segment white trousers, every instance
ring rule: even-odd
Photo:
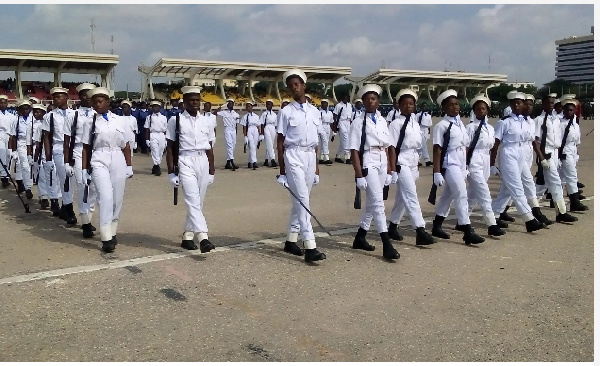
[[[31,177],[31,168],[28,161],[27,154],[27,146],[24,141],[19,141],[17,146],[18,160],[16,164],[16,169],[17,171],[16,176],[16,180],[22,180],[26,190],[31,188],[33,184]]]
[[[92,169],[92,181],[96,186],[99,211],[100,233],[102,241],[109,241],[116,233],[116,229],[121,211],[125,187],[126,171],[126,162],[123,154],[121,150],[116,147],[111,150],[97,150],[93,151],[91,162]]]
[[[427,142],[429,139],[429,135],[428,128],[420,128],[422,139],[421,145],[421,149],[419,151],[420,155],[426,162],[431,161],[430,156],[428,151]]]
[[[364,154],[371,154],[368,161],[378,161],[378,163],[368,167],[368,173],[365,178],[367,182],[366,199],[359,222],[360,227],[367,231],[370,229],[371,222],[374,220],[378,233],[387,232],[385,209],[383,198],[383,189],[387,173],[387,157],[385,152],[373,151],[368,151]]]
[[[318,133],[319,139],[319,149],[321,157],[324,157],[325,155],[329,155],[329,142],[331,130],[330,125],[329,123],[322,123],[321,128],[320,128]]]
[[[9,155],[10,155],[8,151],[8,138],[7,136],[6,141],[4,139],[0,138],[0,161],[1,159],[3,165],[7,167],[5,168],[7,169],[11,168],[8,166]],[[6,170],[0,164],[0,177],[4,178],[8,176]]]
[[[225,143],[226,147],[227,160],[233,160],[234,158],[234,153],[236,142],[237,137],[236,128],[234,127],[225,127],[224,130]]]
[[[559,173],[559,169],[560,163],[558,155],[558,148],[552,151],[551,159],[546,159],[550,165],[550,169],[543,169],[543,173],[544,177],[545,185],[542,186],[536,185],[536,196],[541,196],[547,188],[550,193],[554,201],[556,201],[564,199],[563,194],[563,190],[561,182],[561,178]]]
[[[92,182],[88,189],[88,194],[87,203],[82,202],[85,188],[85,184],[82,180],[82,147],[76,147],[73,152],[73,156],[75,161],[74,170],[74,177],[76,182],[76,186],[78,198],[78,206],[82,224],[86,224],[90,223],[89,216],[92,207],[93,208],[97,198],[96,185]],[[76,188],[71,185],[70,190]]]
[[[314,183],[316,164],[316,156],[314,150],[304,151],[300,149],[286,149],[284,155],[286,174],[287,179],[290,190],[297,196],[308,209],[310,209],[309,199],[311,190]],[[305,241],[305,249],[312,249],[316,248],[314,241],[314,234],[311,222],[311,217],[308,213],[296,199],[290,195],[292,203],[288,233],[300,233],[300,238]]]
[[[449,214],[450,205],[454,199],[455,211],[459,225],[466,225],[470,224],[470,221],[468,213],[468,202],[464,168],[455,165],[451,165],[446,168],[445,176],[444,174],[445,183],[443,187],[443,192],[435,207],[435,211],[436,215],[445,217]]]
[[[208,185],[209,171],[209,165],[207,157],[205,153],[194,156],[179,156],[179,178],[183,193],[184,200],[186,204],[187,212],[184,227],[184,232],[204,233],[208,232],[206,220],[202,210],[205,196]]]
[[[264,127],[264,132],[265,154],[265,160],[276,160],[275,149],[276,143],[275,143],[277,136],[276,128],[274,124],[266,124]]]
[[[391,223],[399,224],[407,210],[411,221],[411,225],[413,229],[420,227],[425,227],[425,224],[419,202],[416,189],[416,181],[419,177],[419,171],[417,166],[413,166],[401,165],[400,171],[398,173],[398,180],[396,184],[396,194],[394,204],[389,219]]]
[[[156,133],[150,133],[150,144],[152,160],[154,165],[160,165],[162,160],[163,154],[165,150],[166,146],[166,138],[164,133],[160,132]]]
[[[559,170],[560,178],[565,182],[565,186],[568,194],[573,194],[578,192],[577,182],[578,178],[576,166],[576,156],[568,153],[566,155],[566,159],[561,161],[560,169]],[[562,195],[562,185],[561,187],[561,197]]]
[[[349,159],[350,152],[347,148],[348,141],[349,137],[350,125],[350,121],[346,120],[342,121],[339,121],[338,126],[339,148],[338,146],[337,156],[344,159]]]
[[[257,162],[257,147],[259,134],[258,129],[256,126],[248,126],[247,132],[248,142],[248,161],[249,163],[253,163]]]
[[[519,147],[515,144],[501,147],[500,152],[499,168],[501,176],[501,182],[500,189],[496,197],[492,202],[492,208],[497,219],[504,210],[512,197],[512,199],[518,214],[522,216],[531,212],[531,209],[526,199],[522,178],[524,169],[528,170],[531,176],[530,168],[526,168],[526,158]]]
[[[75,186],[76,182],[75,177],[70,177],[70,187],[69,192],[64,192],[64,184],[67,177],[66,176],[63,147],[62,141],[59,143],[55,143],[53,147],[52,154],[55,167],[58,178],[58,181],[53,179],[51,190],[56,188],[54,186],[59,189],[62,195],[62,205],[73,204],[73,189],[70,188]]]
[[[42,163],[40,169],[41,169],[38,180],[38,188],[40,197],[46,197],[50,199],[58,199],[62,198],[62,193],[61,189],[59,185],[59,180],[56,168],[52,170],[50,174],[43,168],[43,164],[46,160],[45,156],[45,152],[43,149],[42,154]],[[52,185],[49,183],[52,182]]]
[[[467,190],[469,212],[472,212],[478,203],[481,207],[484,218],[491,214],[493,217],[492,202],[491,195],[489,189],[488,182],[490,175],[490,157],[489,152],[483,153],[478,152],[477,148],[473,153],[469,167],[469,174],[467,178],[468,185]]]

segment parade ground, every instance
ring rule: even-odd
[[[30,201],[32,213],[26,214],[13,189],[0,189],[0,285],[2,309],[0,316],[0,361],[562,361],[594,361],[594,301],[593,290],[594,256],[594,141],[593,120],[581,120],[578,172],[589,211],[575,214],[580,220],[573,225],[556,223],[535,233],[527,233],[520,218],[510,225],[504,237],[490,238],[478,211],[472,217],[474,229],[487,240],[478,246],[464,246],[452,210],[443,227],[452,237],[427,247],[415,247],[415,235],[405,215],[401,225],[402,242],[393,242],[402,257],[393,263],[383,259],[379,236],[372,228],[367,238],[377,248],[373,253],[351,249],[360,212],[354,209],[354,174],[351,165],[320,166],[320,182],[311,193],[311,210],[332,235],[327,234],[313,221],[319,248],[328,258],[312,265],[283,251],[290,209],[290,195],[275,181],[280,168],[264,168],[264,145],[258,151],[259,170],[247,169],[247,155],[243,153],[243,136],[239,125],[235,162],[240,168],[236,171],[225,170],[225,149],[221,122],[217,130],[215,183],[208,188],[204,210],[215,251],[205,254],[179,248],[186,209],[180,189],[178,206],[173,206],[173,190],[168,183],[165,159],[160,177],[151,176],[152,158],[138,153],[133,158],[134,175],[127,183],[115,253],[102,254],[100,238],[84,239],[78,226],[70,228],[48,211],[40,211],[36,198]],[[430,232],[434,207],[426,201],[432,181],[432,167],[422,167],[417,185],[421,206]],[[542,212],[554,222],[555,214],[546,199],[541,200]],[[494,198],[501,180],[495,176],[488,181]],[[396,193],[393,187],[385,207],[388,215]],[[337,137],[330,147],[332,161],[339,142]],[[97,211],[92,223],[99,228]]]

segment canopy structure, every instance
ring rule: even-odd
[[[110,74],[113,69],[118,63],[118,55],[108,54],[76,53],[71,53],[51,51],[29,50],[4,49],[0,51],[0,71],[15,71],[16,97],[23,99],[23,92],[21,83],[22,79],[21,73],[26,72],[41,72],[54,74],[54,86],[62,86],[62,73],[83,74],[92,74],[101,76],[101,86],[108,87],[111,85]]]
[[[340,78],[351,73],[351,67],[311,66],[233,62],[161,58],[154,66],[148,67],[141,66],[137,68],[142,75],[142,98],[155,98],[151,80],[156,77],[167,77],[184,78],[186,85],[192,85],[199,80],[214,80],[216,89],[217,87],[222,98],[226,99],[223,81],[229,80],[245,81],[242,94],[248,90],[250,99],[255,100],[251,86],[253,82],[269,82],[268,93],[270,95],[274,85],[277,98],[282,99],[278,85],[286,71],[297,68],[305,72],[309,82],[329,84],[333,90],[333,83]]]
[[[425,89],[427,92],[427,96],[433,103],[433,98],[431,94],[431,89],[436,89],[438,94],[442,91],[451,87],[458,88],[462,88],[466,95],[466,87],[474,87],[478,88],[487,95],[487,90],[490,86],[507,81],[507,75],[495,74],[474,73],[438,71],[400,70],[388,69],[380,69],[362,78],[360,81],[350,80],[353,84],[352,100],[353,99],[356,88],[368,83],[378,84],[384,87],[390,100],[393,99],[390,90],[390,85],[397,84],[407,88],[411,86],[417,85],[420,90]]]

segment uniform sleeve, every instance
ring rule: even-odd
[[[146,117],[144,125],[144,128],[149,128],[150,124],[150,115]]]
[[[427,127],[431,127],[432,125],[432,119],[431,114],[427,114],[427,115],[423,117],[422,124],[422,126]]]
[[[507,127],[507,123],[506,120],[499,120],[495,127],[495,138],[501,141],[505,133]]]
[[[465,127],[468,138],[468,140],[467,144],[470,145],[471,142],[474,136],[474,135],[476,128],[473,122],[471,122]]]
[[[224,117],[223,116],[224,111],[219,111],[215,114],[218,116]]]
[[[91,130],[93,122],[93,119],[91,119],[85,122],[83,126],[82,138],[82,142],[87,145],[91,145]]]
[[[33,123],[29,125],[26,132],[26,145],[32,145],[32,139]]]
[[[277,117],[277,133],[282,135],[285,136],[287,131],[287,117],[284,111],[280,111],[280,112]]]
[[[129,118],[133,128],[131,129],[137,134],[139,132],[138,128],[137,119],[133,118],[132,119],[131,116]]]
[[[380,121],[378,121],[388,133],[387,134],[387,141],[382,141],[385,148],[389,147],[391,145],[392,141],[390,137],[389,130],[387,123],[383,117],[381,116],[379,116]]]
[[[400,133],[400,128],[398,123],[395,123],[391,122],[388,127],[388,129],[390,133],[390,145],[396,146],[397,143],[399,139]]]
[[[363,120],[357,118],[351,125],[351,126],[348,138],[348,144],[347,149],[351,151],[351,149],[359,151],[360,149],[361,138],[362,130]]]
[[[10,124],[8,134],[11,136],[15,136],[16,134],[16,124],[17,120],[13,119],[12,119]]]
[[[216,141],[216,138],[214,126],[210,117],[207,117],[209,126],[209,133],[208,138],[210,142],[212,142]]]
[[[46,131],[50,131],[50,115],[52,114],[51,112],[44,115],[42,123],[42,130]]]
[[[543,122],[543,117],[540,116],[535,119],[534,118],[535,133],[535,137],[541,139],[542,133],[541,129]]]
[[[338,115],[339,115],[341,109],[341,105],[339,104],[337,104],[334,108],[333,114]]]
[[[172,117],[168,120],[167,125],[166,134],[166,138],[171,141],[176,141],[175,131],[176,129],[176,117]]]
[[[433,133],[433,145],[439,145],[440,147],[443,146],[443,136],[447,128],[446,123],[440,122],[434,126]]]
[[[40,142],[41,140],[41,123],[34,128],[33,135],[33,140],[36,142]]]

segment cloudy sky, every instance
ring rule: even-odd
[[[354,75],[362,76],[376,70],[384,64],[386,68],[425,70],[463,70],[467,72],[486,72],[507,74],[510,81],[534,81],[538,86],[554,78],[555,40],[574,35],[587,35],[593,23],[593,5],[312,5],[0,5],[1,14],[2,48],[52,50],[70,52],[90,52],[90,19],[95,18],[96,53],[111,53],[110,37],[114,35],[114,51],[121,58],[116,70],[115,89],[135,91],[140,89],[139,64],[152,65],[161,57],[312,65],[351,66]],[[80,81],[72,76],[64,76],[65,81]],[[0,78],[11,76],[1,72]],[[26,74],[24,80],[33,79]]]

